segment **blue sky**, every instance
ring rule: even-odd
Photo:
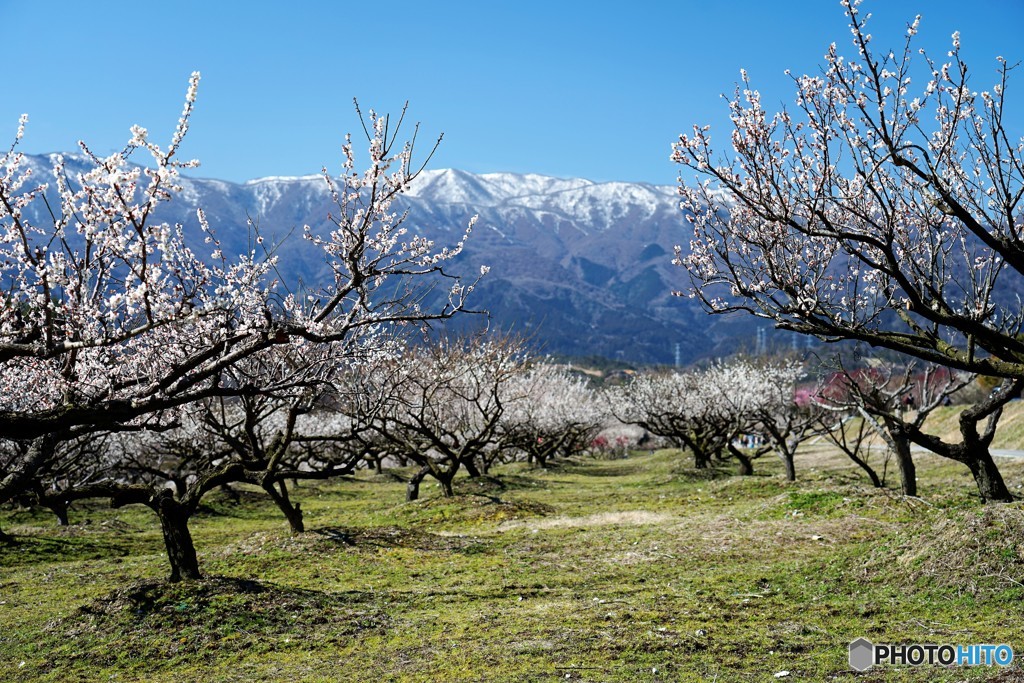
[[[548,0],[449,2],[250,1],[234,3],[215,0],[0,1],[0,36],[11,76],[0,89],[0,143],[13,138],[21,112],[31,117],[23,149],[29,152],[70,151],[81,138],[102,154],[122,147],[134,122],[147,127],[157,142],[166,143],[178,115],[190,71],[202,71],[198,105],[183,153],[203,161],[197,175],[238,181],[269,175],[298,175],[338,168],[343,133],[358,129],[351,98],[358,97],[363,107],[396,112],[406,99],[425,136],[446,135],[431,168],[455,167],[474,172],[505,171],[672,184],[678,171],[668,160],[671,142],[695,123],[710,124],[725,137],[728,125],[721,93],[730,92],[744,66],[768,104],[792,101],[792,86],[782,72],[812,72],[832,40],[848,55],[853,52],[841,7],[832,0],[623,2]],[[866,0],[862,10],[872,12],[873,45],[897,48],[913,15],[923,14],[919,45],[941,56],[958,28],[977,88],[991,87],[997,54],[1014,62],[1024,60],[1024,0]],[[1017,77],[1014,102],[1024,105],[1024,68]]]

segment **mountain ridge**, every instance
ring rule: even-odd
[[[477,273],[482,264],[491,268],[474,293],[473,308],[489,310],[488,326],[528,333],[544,352],[569,356],[601,355],[611,359],[642,363],[687,362],[726,350],[735,333],[719,334],[716,325],[694,302],[671,294],[686,283],[685,272],[671,264],[673,246],[689,244],[676,186],[509,173],[476,174],[455,169],[424,170],[397,202],[399,210],[408,210],[410,231],[420,231],[441,245],[456,241],[475,214],[479,217],[474,233],[452,266],[455,272]],[[161,208],[160,220],[181,223],[187,231],[198,229],[194,208],[201,205],[228,253],[247,253],[250,217],[271,244],[306,224],[315,231],[329,230],[330,193],[321,175],[261,177],[239,183],[190,175],[180,177],[181,197]],[[280,250],[280,270],[296,280],[316,281],[325,267],[307,256],[292,242]],[[27,156],[41,183],[56,154]],[[64,154],[68,170],[75,174],[88,161],[80,155]],[[454,327],[480,326],[473,315]]]

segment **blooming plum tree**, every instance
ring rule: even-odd
[[[745,75],[730,102],[732,156],[721,158],[707,125],[680,136],[671,156],[701,180],[695,187],[681,182],[682,204],[694,229],[689,248],[677,247],[676,262],[687,268],[692,285],[689,293],[714,314],[740,310],[775,321],[777,327],[829,340],[854,339],[954,368],[1003,377],[1024,378],[1024,310],[1012,293],[1024,274],[1021,201],[1024,196],[1024,140],[1013,138],[1013,115],[1007,108],[1006,90],[1013,67],[1000,57],[995,82],[988,90],[977,89],[961,56],[959,34],[954,34],[950,51],[939,60],[913,47],[920,17],[909,24],[905,45],[898,51],[875,51],[858,0],[844,0],[856,54],[848,60],[833,43],[820,74],[795,77],[796,107],[770,114]]]
[[[506,384],[506,410],[500,422],[500,431],[506,445],[526,454],[527,461],[543,468],[547,467],[550,459],[559,456],[565,457],[585,450],[593,440],[608,417],[604,404],[584,379],[559,366],[541,363],[513,377]]]
[[[912,46],[921,17],[910,23],[902,50],[875,52],[859,0],[844,0],[857,55],[848,60],[831,44],[821,75],[795,77],[796,109],[768,113],[745,73],[730,103],[732,158],[716,159],[709,127],[697,127],[674,144],[673,159],[703,178],[696,186],[681,185],[682,204],[695,230],[689,251],[677,246],[676,262],[688,268],[692,294],[712,313],[743,311],[775,321],[777,327],[830,340],[859,340],[951,368],[1014,379],[1024,379],[1024,308],[1013,294],[1024,281],[1021,201],[1024,196],[1024,139],[1014,139],[1005,93],[1013,66],[1000,57],[996,83],[988,90],[975,90],[955,32],[949,52],[939,61]],[[1007,498],[982,453],[971,450],[982,442],[969,438],[960,457],[976,472],[986,501]],[[912,93],[914,82],[923,77],[924,85]]]
[[[423,347],[411,348],[397,360],[386,379],[391,383],[389,406],[378,415],[375,430],[421,469],[408,482],[407,500],[418,499],[420,482],[429,474],[439,482],[445,496],[453,496],[452,479],[463,466],[471,476],[480,476],[478,464],[486,451],[501,447],[499,426],[509,400],[506,384],[517,374],[523,371],[527,358],[521,341],[510,339],[490,339],[478,336],[465,341],[443,341]]]
[[[780,435],[783,442],[793,435],[783,428],[784,414],[797,408],[793,398],[795,381],[800,371],[798,366],[786,364],[758,366],[743,359],[727,363],[718,362],[705,369],[679,373],[641,375],[632,382],[609,392],[612,411],[619,420],[640,426],[654,434],[667,438],[693,452],[695,468],[708,468],[714,459],[731,455],[739,461],[742,474],[752,474],[752,456],[736,444],[741,435],[764,431],[765,421],[771,421],[773,428],[769,435]],[[768,450],[754,450],[755,457]],[[775,449],[787,446],[773,442]]]

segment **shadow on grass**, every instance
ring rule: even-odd
[[[26,566],[57,561],[62,562],[118,558],[128,556],[133,551],[127,541],[69,536],[65,538],[45,536],[10,535],[6,541],[0,541],[0,567]]]
[[[499,522],[515,519],[542,517],[554,512],[555,508],[542,503],[524,500],[506,500],[490,494],[460,493],[450,498],[440,497],[423,498],[417,501],[404,503],[391,509],[390,513],[399,523],[403,521],[415,525],[477,524]]]
[[[632,476],[642,472],[644,467],[639,463],[635,463],[627,460],[603,461],[595,460],[591,461],[568,461],[561,463],[558,471],[571,474],[593,477],[613,477]],[[616,464],[608,464],[612,461]]]
[[[685,480],[692,481],[708,481],[721,480],[739,476],[736,472],[736,468],[731,464],[727,465],[721,464],[716,464],[709,467],[703,468],[697,468],[692,466],[678,466],[672,469],[672,474]],[[767,474],[763,474],[756,471],[753,474],[744,476],[757,478],[772,476]]]
[[[458,552],[480,545],[479,541],[470,538],[438,535],[426,532],[394,526],[365,528],[327,527],[311,530],[319,539],[354,548],[368,548],[389,550],[396,547],[428,552]]]

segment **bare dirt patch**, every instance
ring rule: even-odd
[[[562,516],[528,520],[515,520],[501,523],[500,528],[504,529],[526,527],[532,529],[576,528],[588,528],[621,525],[631,526],[673,524],[680,522],[681,518],[671,515],[643,510],[633,510],[631,511],[605,512],[579,517],[570,517]]]

